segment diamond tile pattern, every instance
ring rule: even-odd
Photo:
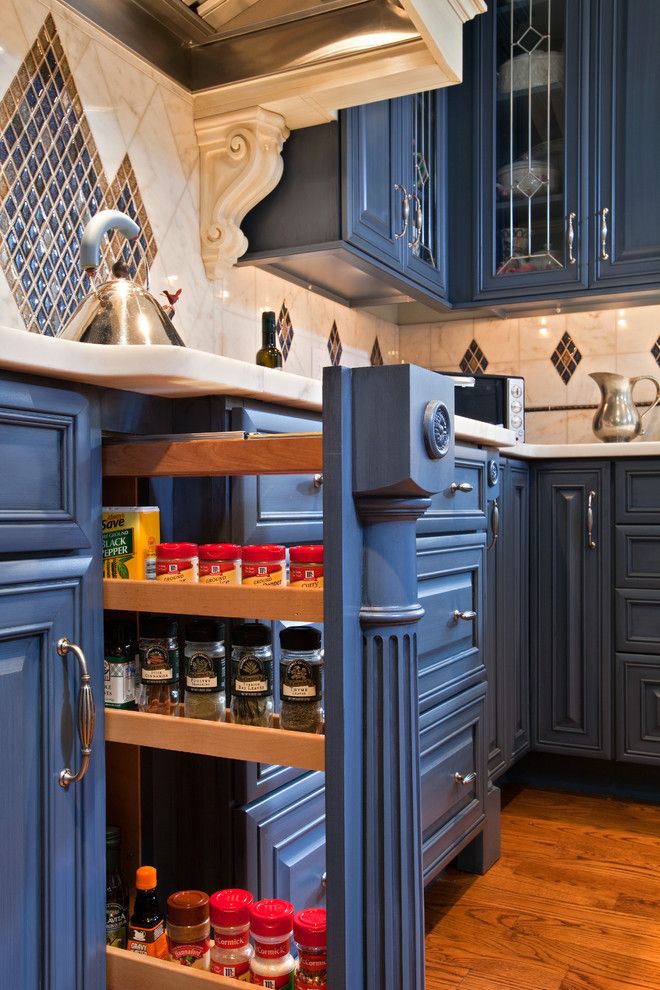
[[[569,382],[578,365],[583,358],[577,346],[568,332],[565,332],[551,356],[551,360],[555,368],[566,385]]]
[[[370,360],[371,366],[382,366],[384,363],[378,337],[376,337],[371,351]]]
[[[651,351],[654,358],[660,367],[660,335],[654,345]]]
[[[338,366],[341,362],[341,358],[343,350],[337,326],[334,320],[327,343],[328,350],[330,355],[331,362],[333,366]]]
[[[464,374],[476,375],[485,373],[489,363],[485,355],[480,348],[476,340],[473,338],[460,363],[460,368]]]
[[[141,248],[151,265],[157,249],[130,163],[125,158],[113,186],[109,187],[53,18],[49,13],[35,41],[0,104],[0,261],[27,330],[56,335],[90,288],[89,280],[79,271],[78,254],[85,223],[101,208],[116,207],[132,214],[143,227]],[[135,248],[127,248],[126,261],[133,264]],[[103,255],[109,260],[107,245]]]
[[[148,271],[157,255],[157,248],[150,222],[144,207],[130,159],[127,154],[118,169],[117,175],[110,188],[109,200],[113,207],[131,216],[141,228],[141,234],[133,241],[129,242],[120,234],[115,232],[109,240],[109,246],[103,254],[109,266],[115,260],[121,259],[135,274],[136,279],[143,284],[147,283]]]
[[[292,345],[294,334],[294,330],[289,312],[285,300],[284,300],[281,307],[277,322],[277,334],[280,347],[283,355],[284,361],[286,361]]]

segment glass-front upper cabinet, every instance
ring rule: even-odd
[[[482,112],[491,117],[481,122],[482,157],[480,167],[489,169],[481,184],[481,220],[484,230],[480,290],[489,295],[531,295],[536,284],[539,294],[547,293],[549,284],[578,286],[585,278],[582,244],[587,235],[586,218],[581,215],[581,204],[586,201],[580,186],[582,148],[580,139],[582,48],[580,9],[586,6],[573,0],[494,0],[484,24]]]

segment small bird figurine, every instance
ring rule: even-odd
[[[175,314],[175,306],[181,294],[182,290],[180,287],[176,292],[173,293],[167,290],[163,290],[162,293],[167,299],[168,305],[163,307],[166,314],[170,319],[173,319]]]

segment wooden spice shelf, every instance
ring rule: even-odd
[[[253,762],[274,764],[308,770],[325,770],[325,736],[271,728],[257,727],[133,711],[105,709],[105,741]]]
[[[186,967],[170,962],[142,956],[126,950],[107,946],[106,950],[107,970],[107,990],[166,990],[205,990],[213,987],[228,990],[239,990],[247,985],[244,982]]]
[[[281,434],[248,438],[206,438],[186,440],[155,440],[105,443],[103,449],[103,477],[188,477],[309,474],[321,473],[323,469],[322,434]]]
[[[161,582],[114,579],[104,579],[104,605],[106,609],[123,611],[150,612],[204,616],[262,619],[266,620],[275,619],[305,622],[323,622],[323,590],[300,590],[294,587],[254,587],[238,585],[221,587],[204,584],[173,584]]]

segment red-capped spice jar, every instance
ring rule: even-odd
[[[266,899],[254,903],[250,908],[250,925],[254,946],[254,955],[250,963],[251,984],[281,990],[294,990],[294,973],[295,963],[290,951],[294,911],[293,905],[286,901],[275,899]]]
[[[307,545],[303,546],[292,547],[289,552],[290,566],[290,576],[289,583],[299,589],[312,590],[319,590],[324,588],[324,578],[323,545]]]
[[[194,890],[185,890],[171,894],[167,900],[167,934],[170,959],[185,966],[209,971],[210,961],[210,933],[209,900],[208,895],[203,892]]]
[[[211,951],[211,959],[210,968],[212,973],[246,982],[250,981],[250,961],[254,953],[249,937],[250,927],[249,909],[253,903],[253,897],[250,892],[240,889],[227,889],[214,893],[210,898],[210,918],[214,933],[214,945]]]
[[[241,565],[242,553],[240,545],[228,544],[207,544],[199,546],[199,583],[222,585],[239,585],[241,581]]]
[[[178,583],[198,583],[198,547],[195,543],[180,542],[178,543],[160,543],[156,549],[156,580],[161,582]]]
[[[321,908],[310,908],[298,912],[294,919],[294,939],[298,948],[298,966],[295,973],[294,990],[327,990],[327,937],[326,910]]]
[[[252,586],[281,586],[286,584],[286,570],[285,565],[286,551],[284,546],[266,544],[245,546],[242,549],[242,584]]]

